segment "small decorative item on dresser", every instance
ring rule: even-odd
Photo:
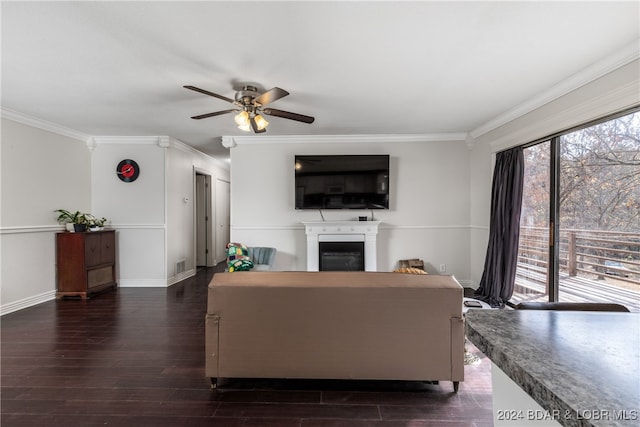
[[[100,231],[104,229],[104,226],[107,221],[107,219],[103,217],[101,218],[97,218],[94,216],[90,214],[85,214],[86,221],[90,231]]]
[[[104,226],[107,221],[105,217],[98,218],[91,214],[83,213],[79,211],[72,212],[64,209],[59,209],[54,211],[58,213],[57,221],[58,223],[66,226],[66,230],[72,232],[85,232],[87,228],[91,231],[98,231],[103,230]]]

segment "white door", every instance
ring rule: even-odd
[[[216,245],[215,243],[216,259],[216,263],[223,262],[226,258],[226,246],[230,239],[230,182],[217,179],[216,182],[215,202],[216,220]]]

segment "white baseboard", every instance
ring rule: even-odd
[[[118,279],[118,287],[126,288],[135,287],[141,287],[145,288],[154,287],[161,287],[165,288],[170,286],[190,277],[194,276],[197,270],[191,269],[178,274],[167,279]]]
[[[122,288],[137,287],[143,287],[147,288],[154,287],[168,287],[167,282],[163,279],[121,279],[117,281],[118,287]]]
[[[41,294],[32,296],[21,300],[9,303],[5,305],[0,306],[0,316],[18,311],[22,309],[34,306],[40,304],[44,302],[50,301],[55,299],[56,291],[52,290]]]
[[[175,284],[179,282],[188,278],[196,275],[196,271],[195,269],[191,269],[175,275],[176,276],[170,277],[167,281],[167,287]]]
[[[463,280],[455,278],[463,287],[467,287],[474,288],[472,280]]]

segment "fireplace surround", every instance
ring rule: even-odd
[[[343,243],[348,247],[350,243],[357,242],[361,242],[364,250],[363,260],[364,266],[364,271],[377,271],[377,234],[380,221],[314,221],[312,222],[303,222],[307,238],[307,271],[320,271],[320,243],[330,242]],[[351,249],[346,252],[353,252]],[[335,268],[334,264],[331,268]]]

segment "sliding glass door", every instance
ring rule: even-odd
[[[559,220],[561,243],[560,251],[562,267],[559,283],[559,301],[606,301],[617,302],[640,310],[640,113],[637,112],[560,136],[559,141],[560,151]]]
[[[522,209],[521,213],[518,262],[514,292],[515,299],[522,300],[547,301],[549,293],[549,258],[549,240],[551,181],[551,141],[545,141],[525,148],[523,151],[525,162]]]
[[[640,311],[640,112],[634,112],[570,132],[564,133],[525,148],[525,188],[521,221],[521,232],[516,283],[513,302],[525,300],[581,302],[610,302],[621,303],[633,311]]]

